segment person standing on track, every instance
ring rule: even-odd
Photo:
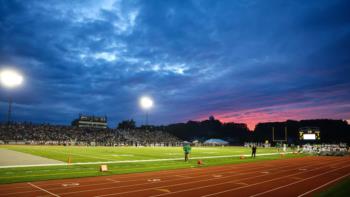
[[[184,144],[183,149],[185,156],[185,162],[189,161],[188,160],[188,157],[191,151],[191,147],[190,144]]]
[[[256,152],[257,148],[256,145],[253,145],[252,148],[252,158],[255,158],[256,156]]]

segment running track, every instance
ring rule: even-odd
[[[5,196],[24,196],[28,197],[33,196],[65,196],[69,197],[88,196],[96,196],[105,197],[122,196],[131,197],[156,196],[162,197],[179,196],[183,197],[190,196],[203,196],[207,197],[212,196],[281,196],[285,197],[292,196],[311,196],[316,192],[318,192],[342,179],[350,176],[350,157],[309,157],[287,159],[211,167],[202,167],[186,169],[130,174],[83,178],[45,181],[0,185],[0,197]]]

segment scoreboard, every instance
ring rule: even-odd
[[[303,127],[299,129],[299,140],[302,140],[313,141],[322,139],[320,137],[320,129],[317,127]]]

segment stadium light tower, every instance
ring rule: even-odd
[[[140,98],[140,104],[141,108],[145,110],[146,112],[146,127],[148,124],[148,114],[149,110],[153,107],[153,101],[150,97],[144,96]]]
[[[13,70],[4,70],[0,72],[0,81],[3,86],[10,89],[14,88],[22,84],[23,80],[23,76],[17,72]],[[8,102],[9,102],[8,109],[7,120],[7,124],[9,124],[11,119],[12,101],[12,99],[10,95]]]

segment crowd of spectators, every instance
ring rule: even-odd
[[[271,144],[269,143],[253,142],[245,142],[244,145],[244,147],[254,147],[252,146],[266,148],[271,147]]]
[[[63,126],[44,124],[39,125],[26,123],[16,123],[11,125],[4,124],[0,124],[0,143],[11,144],[46,144],[69,145],[92,145],[115,146],[173,146],[181,144],[180,139],[164,131],[139,129],[109,129],[81,128],[73,126]]]
[[[304,153],[308,153],[321,155],[332,156],[340,156],[344,155],[349,154],[349,147],[345,144],[342,143],[338,144],[316,144],[312,145],[310,144],[306,144],[302,146],[302,152]]]

